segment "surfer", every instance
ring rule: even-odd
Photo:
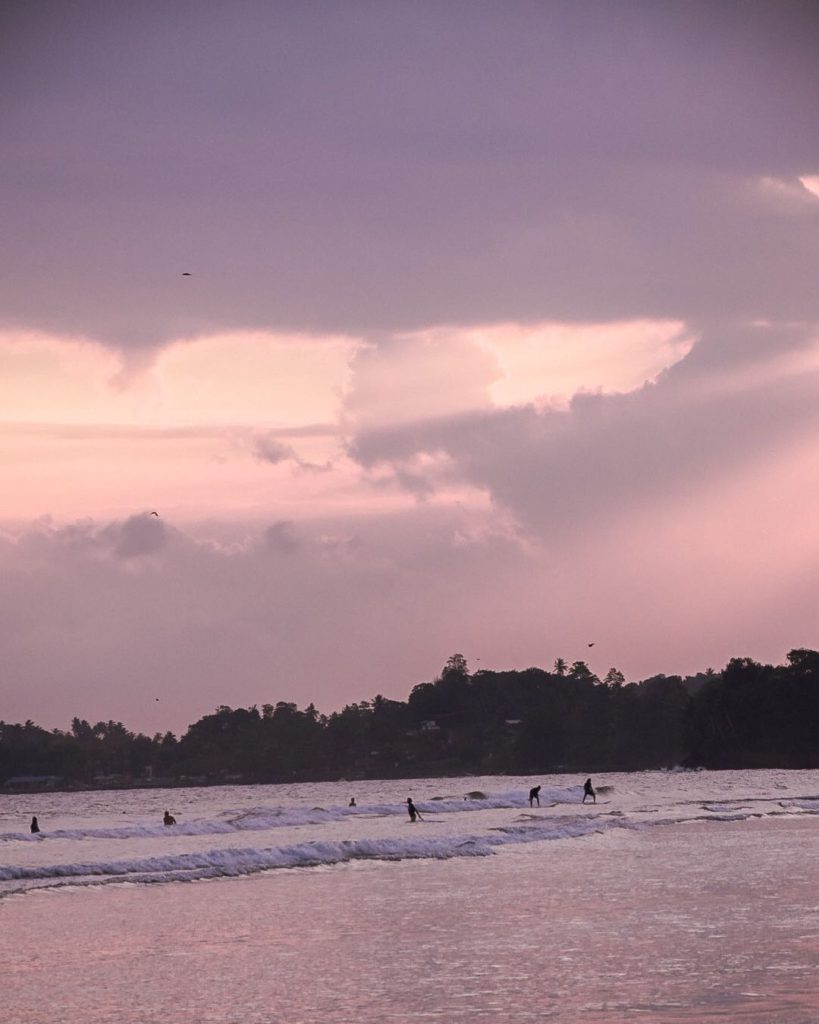
[[[587,797],[591,797],[594,803],[596,804],[596,794],[592,784],[591,778],[587,778],[583,788],[584,792],[582,803],[586,802]]]
[[[348,806],[352,808],[356,807],[357,806],[356,801],[354,795],[350,800]]]
[[[414,804],[411,798],[407,798],[407,808],[411,823],[415,823],[416,819],[423,821],[419,811]]]
[[[171,826],[177,824],[175,817],[170,814],[170,811],[166,810],[163,818],[163,822],[165,826]]]
[[[33,815],[30,826],[30,830],[32,834],[40,833],[40,829],[37,817]]]
[[[537,786],[532,788],[529,792],[529,803],[531,808],[536,800],[537,806],[540,807],[540,802],[539,795],[541,788],[540,784]]]

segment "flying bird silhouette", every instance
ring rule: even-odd
[[[592,648],[595,644],[595,642],[590,642],[589,644],[588,642],[588,647]]]
[[[153,511],[149,514],[153,516],[159,517],[159,516],[158,512],[154,511]]]
[[[182,276],[192,276],[190,272],[182,272]]]

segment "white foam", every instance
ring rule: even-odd
[[[160,882],[246,875],[274,869],[337,864],[354,860],[442,859],[490,855],[494,849],[505,845],[571,838],[616,827],[629,827],[625,823],[592,819],[558,818],[538,824],[512,825],[496,829],[497,835],[469,835],[442,837],[419,835],[411,837],[339,841],[315,841],[278,847],[216,849],[143,858],[93,862],[77,862],[49,865],[0,867],[0,882],[34,883],[56,885],[70,880],[74,885],[122,881]]]
[[[581,786],[541,788],[541,808],[529,807],[528,788],[502,789],[477,800],[455,796],[416,802],[426,823],[404,829],[407,813],[403,801],[358,804],[355,808],[331,801],[327,806],[262,805],[240,808],[211,800],[205,816],[168,827],[155,820],[124,825],[109,817],[110,826],[49,830],[35,836],[25,832],[3,833],[5,867],[0,866],[0,895],[35,888],[191,880],[245,875],[283,868],[330,866],[348,861],[434,859],[488,855],[507,845],[572,839],[622,828],[645,828],[693,822],[740,822],[754,817],[819,813],[819,799],[808,790],[787,799],[746,794],[733,800],[722,786],[709,787],[714,800],[680,799],[676,787],[668,804],[643,805],[643,797],[619,799],[616,810],[582,803]],[[126,841],[115,845],[125,856],[115,858],[109,840]],[[441,821],[440,829],[424,826]]]
[[[163,824],[136,824],[103,828],[59,829],[34,835],[27,832],[0,833],[0,841],[41,841],[45,836],[70,840],[166,838],[170,834],[189,836],[213,835],[271,830],[277,828],[321,825],[354,817],[407,817],[404,804],[380,803],[354,807],[341,806],[302,808],[262,806],[223,814],[221,820],[193,820],[168,827]],[[489,793],[484,799],[446,798],[442,800],[416,801],[417,809],[431,817],[441,813],[453,814],[478,810],[525,808],[529,806],[528,794],[522,790]],[[581,789],[553,787],[541,790],[541,805],[580,803]]]

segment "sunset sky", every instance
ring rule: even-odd
[[[328,712],[377,693],[401,699],[460,651],[473,669],[542,667],[583,658],[602,676],[613,665],[630,679],[722,667],[732,655],[781,662],[791,647],[819,647],[819,20],[816,4],[797,2],[486,2],[256,2],[7,0],[0,11],[0,260],[0,719],[67,728],[72,717],[120,720],[138,731],[178,730],[217,707],[290,700]]]

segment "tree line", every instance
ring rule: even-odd
[[[70,731],[0,721],[0,782],[8,788],[30,785],[155,785],[232,782],[269,782],[471,774],[543,774],[551,772],[641,770],[677,766],[720,768],[819,768],[819,651],[794,649],[783,666],[765,665],[748,658],[733,658],[721,672],[710,670],[688,677],[659,675],[629,684],[614,667],[601,681],[584,662],[556,661],[551,671],[534,667],[521,671],[470,670],[462,654],[451,655],[437,679],[416,685],[405,702],[379,695],[328,715],[287,702],[242,708],[221,706],[190,726],[179,739],[171,731],[151,737],[129,731],[121,722],[73,720]]]

